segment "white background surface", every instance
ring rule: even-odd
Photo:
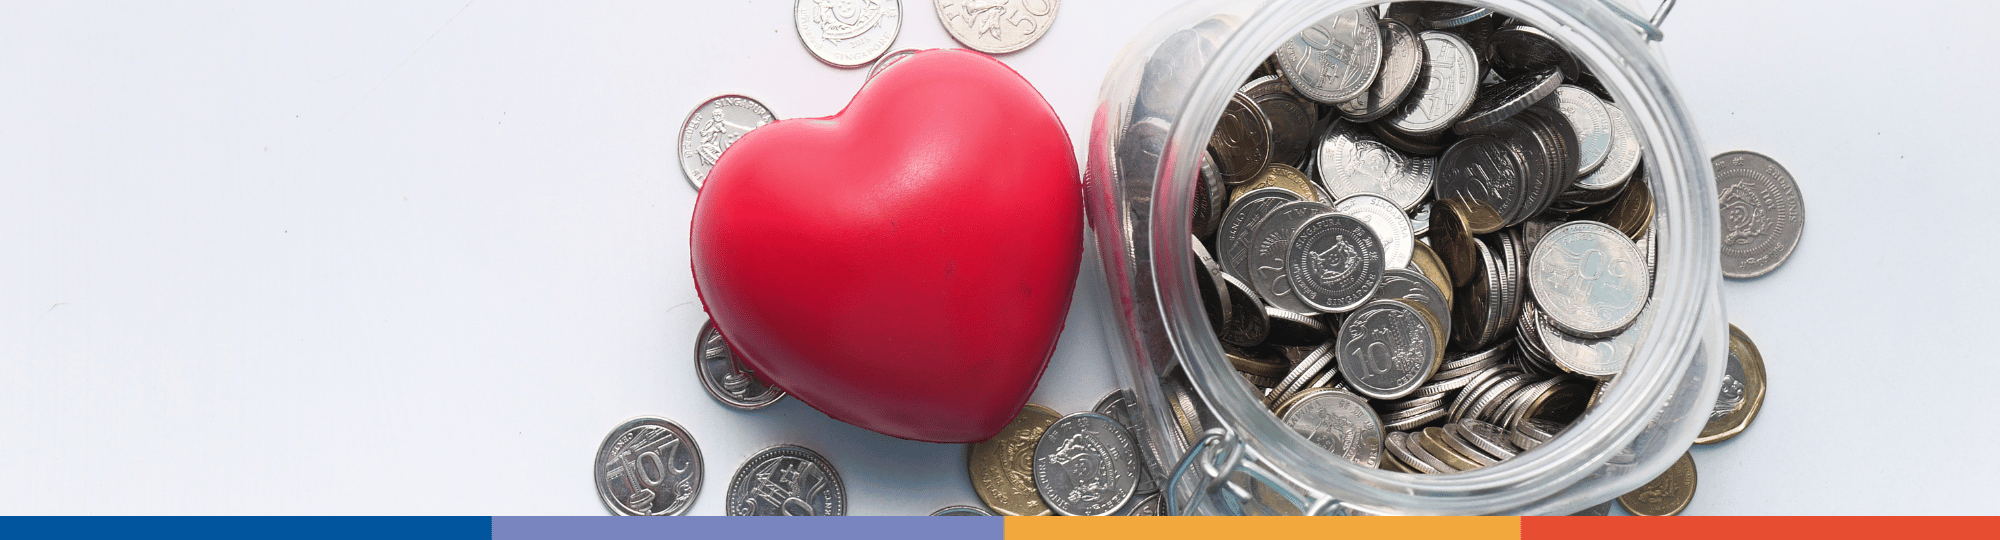
[[[718,514],[729,475],[750,454],[775,443],[805,444],[829,457],[848,483],[852,514],[918,514],[975,500],[963,472],[963,447],[898,441],[837,423],[795,401],[744,414],[712,402],[693,377],[692,339],[703,318],[688,273],[687,228],[693,197],[671,154],[685,113],[715,93],[747,93],[788,119],[837,113],[866,73],[822,66],[797,43],[787,0],[747,2],[0,3],[0,513],[604,514],[590,483],[590,457],[606,431],[632,415],[659,414],[685,424],[703,447],[708,474],[693,513]],[[1803,247],[1771,277],[1726,285],[1730,317],[1762,347],[1772,386],[1758,423],[1735,441],[1696,451],[1702,483],[1689,514],[1992,513],[2000,416],[1986,384],[2000,378],[1988,348],[2000,292],[1985,275],[2000,217],[1984,203],[2000,199],[1991,164],[1999,42],[1987,4],[1883,10],[1878,5],[1689,1],[1666,24],[1668,57],[1711,152],[1746,148],[1776,157],[1798,178],[1809,209]],[[1163,5],[1072,0],[1044,40],[1004,59],[1040,88],[1082,144],[1099,82],[1116,53]],[[1089,408],[1110,386],[1101,330],[1079,306],[1035,401],[1065,412]],[[899,47],[953,47],[926,1],[906,0]],[[1103,302],[1103,292],[1085,286],[1077,302]]]

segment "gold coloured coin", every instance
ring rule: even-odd
[[[1464,287],[1472,282],[1479,260],[1472,231],[1462,213],[1460,204],[1433,204],[1429,234],[1429,246],[1443,263],[1451,284],[1439,283],[1441,288]]]
[[[1658,477],[1637,489],[1616,499],[1632,514],[1642,516],[1665,516],[1676,515],[1685,509],[1695,494],[1697,483],[1696,467],[1690,453],[1684,453],[1677,461]]]
[[[1010,516],[1028,516],[1051,515],[1051,511],[1043,502],[1033,482],[1033,460],[1035,448],[1043,432],[1061,416],[1045,406],[1030,403],[1025,405],[1019,414],[993,438],[970,445],[967,463],[973,487],[981,500],[1000,514]]]
[[[1447,306],[1452,305],[1455,286],[1450,273],[1443,262],[1426,242],[1413,242],[1412,265],[1422,274],[1436,285],[1444,295],[1444,299]]]
[[[1468,458],[1463,456],[1443,442],[1443,437],[1449,436],[1439,427],[1430,427],[1411,435],[1412,439],[1428,453],[1458,471],[1467,471],[1481,466]]]
[[[1302,200],[1330,204],[1317,188],[1304,173],[1293,167],[1282,164],[1273,163],[1267,165],[1247,183],[1230,187],[1229,202],[1232,204],[1249,192],[1266,187],[1276,187],[1297,194]]]
[[[1607,224],[1626,234],[1635,242],[1641,240],[1649,229],[1654,217],[1655,207],[1654,199],[1642,175],[1628,181],[1625,191],[1600,210],[1585,218]]]
[[[1727,440],[1743,432],[1757,415],[1766,392],[1765,371],[1760,352],[1746,334],[1732,324],[1729,330],[1729,351],[1720,393],[1703,429],[1695,440],[1696,444],[1712,444]]]

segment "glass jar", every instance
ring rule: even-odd
[[[1190,211],[1199,156],[1233,91],[1285,40],[1338,11],[1377,4],[1358,0],[1204,0],[1182,5],[1148,26],[1122,51],[1102,87],[1093,119],[1085,176],[1087,206],[1110,302],[1102,316],[1114,342],[1110,351],[1119,382],[1137,395],[1142,450],[1167,494],[1168,512],[1186,514],[1565,514],[1624,494],[1660,474],[1692,444],[1717,393],[1727,340],[1718,266],[1719,234],[1712,168],[1657,51],[1658,28],[1626,7],[1595,0],[1462,0],[1489,7],[1549,33],[1595,74],[1643,139],[1645,180],[1655,196],[1658,251],[1654,293],[1646,312],[1652,323],[1634,357],[1586,413],[1550,443],[1496,465],[1452,475],[1416,475],[1362,467],[1320,449],[1277,421],[1228,364],[1195,289]],[[1175,395],[1174,385],[1192,386],[1202,435],[1182,438],[1168,407],[1189,404]]]

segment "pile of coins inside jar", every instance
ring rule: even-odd
[[[1485,8],[1437,2],[1407,2],[1345,11],[1317,22],[1283,45],[1241,85],[1218,120],[1199,168],[1192,219],[1196,283],[1228,359],[1277,417],[1320,447],[1364,466],[1421,474],[1448,474],[1496,464],[1553,439],[1603,392],[1647,332],[1655,255],[1654,204],[1643,178],[1640,136],[1593,75],[1548,34]]]

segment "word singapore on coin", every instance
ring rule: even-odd
[[[1020,50],[1040,39],[1054,23],[1060,6],[1060,0],[934,0],[933,4],[940,22],[954,39],[972,49],[989,54],[1004,54]]]
[[[1743,279],[1765,275],[1780,266],[1797,247],[1802,234],[1804,209],[1798,187],[1790,173],[1765,155],[1736,150],[1713,157],[1723,231],[1721,263],[1724,277]]]
[[[699,447],[681,426],[665,419],[656,417],[639,417],[626,422],[610,432],[600,446],[593,466],[596,489],[601,500],[614,514],[626,516],[679,515],[686,512],[699,492],[703,476],[703,461]]]
[[[699,190],[707,174],[720,159],[726,149],[738,139],[752,130],[776,121],[775,116],[762,104],[750,98],[737,95],[723,95],[706,101],[692,112],[684,122],[679,140],[678,160],[686,178],[695,189]]]
[[[736,472],[729,485],[726,513],[731,516],[838,516],[846,514],[846,496],[844,484],[838,473],[827,460],[815,452],[799,446],[783,445],[767,449],[751,457]]]
[[[776,403],[786,395],[782,390],[759,381],[748,368],[736,360],[733,352],[711,321],[704,323],[697,337],[695,355],[698,371],[697,375],[710,395],[718,401],[731,407],[744,410],[760,409]]]
[[[899,33],[901,26],[900,0],[794,0],[794,24],[801,42],[815,58],[834,67],[851,68],[866,65],[887,52]]]
[[[1202,181],[1235,186],[1218,212],[1213,195],[1197,200],[1195,270],[1205,306],[1231,363],[1279,419],[1313,444],[1353,464],[1416,474],[1449,474],[1497,464],[1554,439],[1589,406],[1601,387],[1620,374],[1651,329],[1657,217],[1642,165],[1642,143],[1624,111],[1577,60],[1544,33],[1491,10],[1442,3],[1396,4],[1383,17],[1372,7],[1352,9],[1320,21],[1283,45],[1231,98],[1204,154]],[[1198,410],[1175,415],[1188,436],[1202,432]],[[1286,146],[1301,137],[1312,142],[1303,157]],[[1292,133],[1307,124],[1317,133]]]

